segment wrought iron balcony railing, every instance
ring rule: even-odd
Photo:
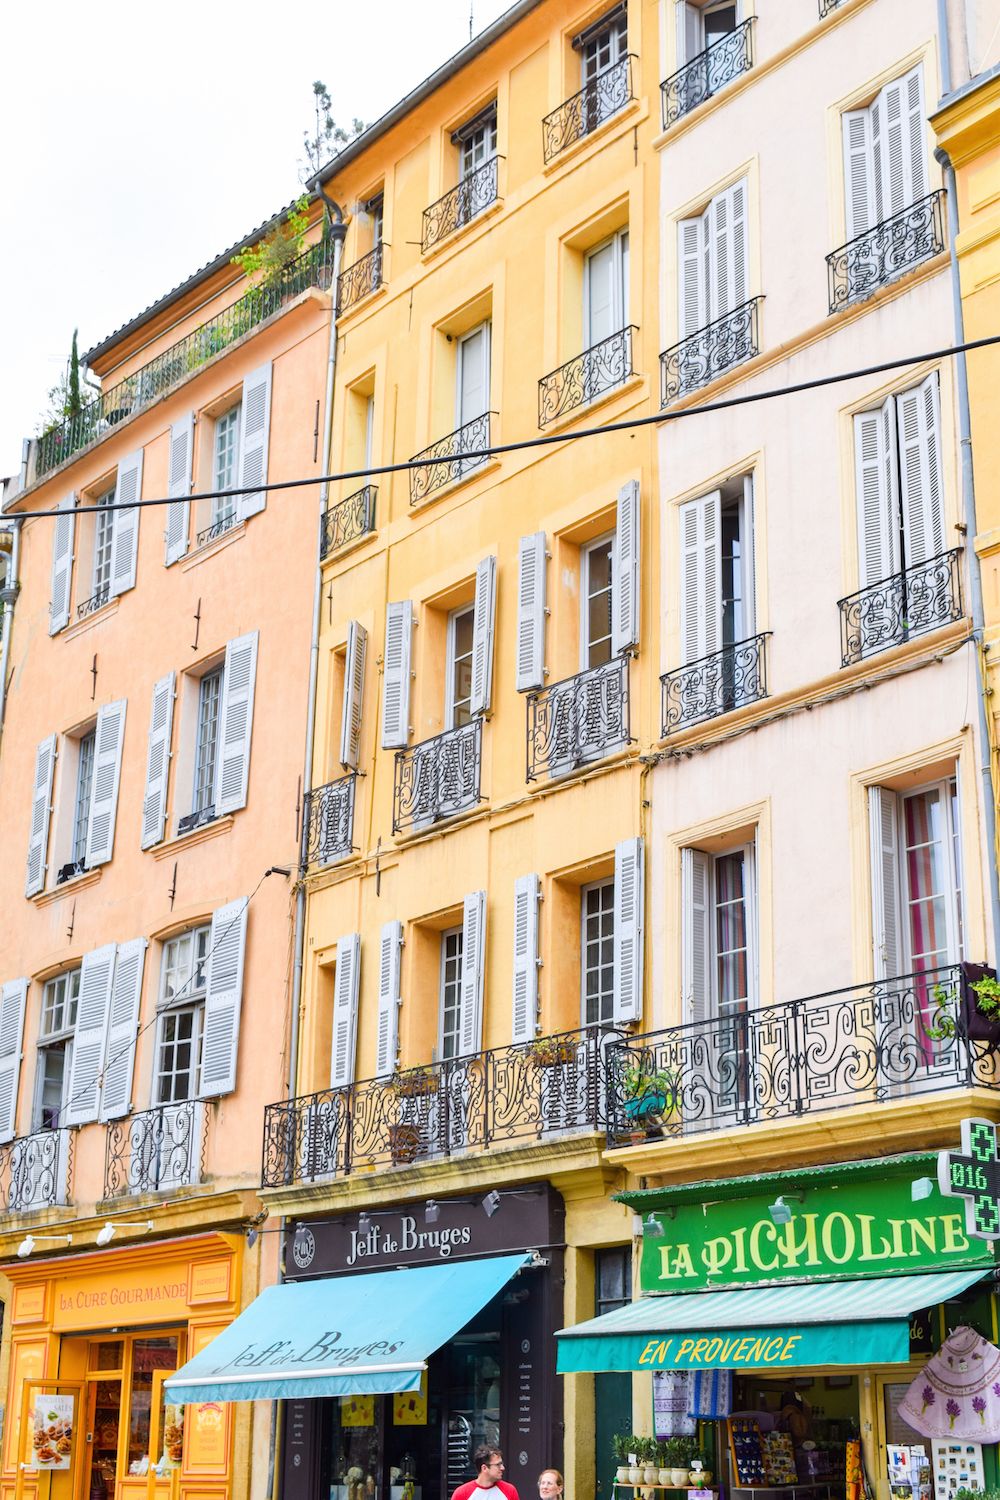
[[[527,695],[527,758],[526,779],[530,782],[545,774],[554,777],[615,751],[630,741],[629,658],[624,655]]]
[[[434,491],[456,481],[473,472],[485,462],[491,441],[491,418],[497,414],[487,411],[414,456],[411,462],[422,461],[422,466],[410,471],[410,504],[417,504]]]
[[[463,725],[396,752],[392,832],[397,833],[409,827],[422,827],[475,807],[481,799],[482,737],[482,719],[476,718]]]
[[[637,329],[632,325],[613,334],[539,380],[538,407],[538,426],[543,428],[568,412],[591,402],[622,384],[634,373],[632,335]]]
[[[363,299],[383,286],[383,244],[380,240],[372,250],[352,265],[341,272],[337,286],[337,315],[342,316]]]
[[[225,534],[236,526],[238,518],[235,506],[232,511],[220,517],[209,526],[199,531],[196,537],[196,547],[200,549]]]
[[[838,601],[841,619],[842,666],[850,665],[962,617],[960,561],[961,549],[953,549],[923,563],[911,565],[904,570]]]
[[[77,619],[81,620],[103,608],[110,601],[110,584],[106,584],[87,599],[77,605]]]
[[[374,531],[377,493],[377,486],[366,485],[325,512],[321,518],[321,557],[325,559],[344,546]]]
[[[0,1147],[0,1199],[9,1213],[24,1213],[68,1204],[72,1169],[74,1131],[62,1128],[38,1131],[28,1136],[16,1138]]]
[[[953,966],[757,1008],[636,1037],[608,1047],[608,1086],[609,1140],[621,1145],[631,1138],[687,1136],[730,1127],[792,1118],[974,1086],[1000,1087],[995,1042],[970,1037],[963,1017],[968,1014],[962,966]]]
[[[767,696],[765,643],[771,632],[763,632],[665,674],[661,677],[662,695],[662,737],[694,724],[714,718]]]
[[[310,287],[328,288],[332,282],[333,244],[325,237],[287,265],[271,285],[251,288],[235,303],[160,354],[122,382],[101,393],[82,410],[36,440],[34,474],[36,480],[95,439],[110,431],[117,423],[146,406],[214,356],[252,330]]]
[[[388,1079],[360,1081],[344,1089],[326,1091],[272,1104],[265,1111],[262,1186],[277,1187],[348,1175],[353,1171],[404,1164],[561,1135],[604,1131],[609,1124],[605,1104],[605,1050],[621,1033],[590,1028],[540,1039],[524,1046],[500,1048],[401,1072]]]
[[[315,865],[328,865],[350,854],[353,848],[353,827],[357,773],[351,772],[330,783],[313,790],[306,795],[303,820],[301,862],[303,870]]]
[[[672,401],[711,382],[731,368],[759,354],[758,309],[762,296],[751,299],[682,340],[661,354],[661,404],[664,408]]]
[[[573,144],[591,133],[616,114],[635,97],[632,73],[633,56],[628,54],[602,71],[581,89],[543,119],[543,154],[546,163]]]
[[[753,66],[753,17],[750,17],[693,58],[661,84],[663,125],[666,129]]]
[[[498,164],[501,157],[494,155],[464,178],[452,189],[423,211],[421,248],[424,253],[447,236],[468,223],[498,199]]]
[[[112,1122],[107,1127],[104,1190],[105,1199],[191,1186],[202,1181],[204,1174],[204,1104],[197,1100],[189,1100],[149,1109]]]
[[[819,18],[822,19],[838,7],[844,0],[818,0]]]
[[[827,256],[829,287],[829,310],[831,314],[846,306],[865,300],[883,286],[897,279],[917,265],[945,249],[944,208],[945,190],[938,189],[860,235]]]

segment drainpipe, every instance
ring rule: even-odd
[[[2,733],[7,701],[7,688],[10,644],[14,606],[20,589],[19,570],[22,520],[15,518],[13,522],[13,537],[6,583],[0,594],[0,601],[3,605],[3,617],[0,632],[0,733]]]

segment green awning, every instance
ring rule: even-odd
[[[661,1368],[784,1369],[809,1366],[857,1366],[908,1362],[910,1313],[948,1301],[988,1274],[982,1269],[844,1281],[793,1284],[647,1297],[558,1333],[557,1369],[560,1373],[634,1371]]]

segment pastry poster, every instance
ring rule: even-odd
[[[421,1383],[418,1391],[395,1393],[393,1399],[393,1424],[397,1426],[406,1425],[426,1425],[428,1417],[427,1410],[427,1375],[425,1371],[421,1377]]]
[[[357,1395],[348,1397],[341,1397],[340,1419],[342,1427],[371,1427],[375,1424],[374,1396],[364,1395]]]
[[[32,1417],[32,1451],[25,1467],[34,1470],[68,1470],[71,1464],[73,1431],[74,1395],[61,1395],[42,1392],[35,1394]]]
[[[942,1438],[932,1440],[932,1468],[935,1500],[952,1500],[959,1490],[984,1491],[982,1444],[966,1440]]]

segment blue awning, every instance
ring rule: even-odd
[[[527,1262],[521,1253],[490,1258],[281,1284],[265,1289],[233,1323],[164,1383],[169,1400],[176,1403],[379,1394],[418,1390],[427,1359],[477,1314]]]

